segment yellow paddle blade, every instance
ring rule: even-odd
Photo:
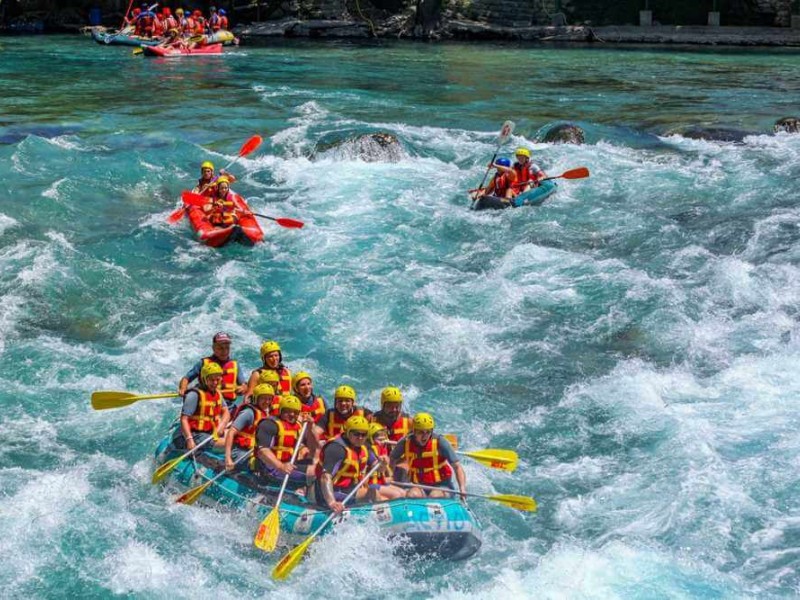
[[[484,449],[484,450],[465,452],[459,452],[459,453],[470,457],[491,468],[512,472],[517,468],[518,462],[518,456],[515,451],[502,449]]]
[[[154,473],[151,480],[151,484],[157,484],[167,476],[184,458],[184,456],[180,456],[165,463],[160,466]]]
[[[133,56],[138,55],[143,53],[143,50],[140,46],[139,48],[135,48],[132,52]]]
[[[276,506],[261,523],[254,539],[254,545],[263,551],[268,552],[274,551],[276,547],[280,532],[280,521],[278,508]]]
[[[287,553],[278,563],[272,571],[272,578],[278,580],[283,580],[287,578],[302,559],[309,546],[315,537],[310,535],[306,540]]]
[[[179,397],[178,393],[169,393],[150,395],[139,395],[128,392],[120,391],[97,391],[92,394],[91,399],[92,407],[96,410],[103,410],[123,407],[134,403],[140,400],[168,398]]]
[[[203,494],[206,489],[212,485],[213,480],[209,480],[201,485],[191,489],[179,497],[175,502],[190,505],[194,504],[199,497]]]
[[[518,510],[524,511],[535,512],[537,509],[537,502],[531,497],[505,494],[503,495],[499,495],[487,496],[487,499],[494,501]]]

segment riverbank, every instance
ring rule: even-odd
[[[324,20],[305,20],[289,18],[275,21],[253,23],[236,29],[237,35],[246,43],[265,39],[285,37],[292,38],[398,38],[436,40],[463,40],[604,43],[635,44],[665,44],[711,46],[747,46],[800,47],[800,29],[766,27],[654,26],[650,27],[624,26],[591,27],[587,26],[548,26],[508,27],[467,20],[448,20],[439,27],[426,32],[421,27],[408,26],[408,19],[394,16],[384,21]]]

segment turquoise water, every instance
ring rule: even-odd
[[[543,49],[519,46],[301,44],[237,50],[218,58],[163,61],[131,57],[130,49],[102,47],[82,37],[0,40],[0,262],[3,443],[0,447],[0,582],[9,597],[223,597],[283,594],[287,597],[564,597],[619,598],[789,596],[800,592],[797,412],[800,407],[800,268],[800,136],[751,135],[743,145],[688,139],[667,133],[683,125],[726,126],[759,133],[796,108],[800,82],[795,53],[628,50],[605,48]],[[459,433],[463,448],[516,448],[523,462],[513,476],[466,464],[473,492],[531,494],[541,503],[535,517],[476,500],[471,505],[485,526],[484,547],[472,560],[453,564],[400,561],[370,526],[348,526],[318,543],[290,581],[276,585],[267,576],[275,561],[251,547],[256,522],[243,514],[174,505],[169,491],[150,485],[152,450],[179,409],[171,400],[144,402],[116,411],[92,412],[88,398],[93,390],[170,391],[220,328],[233,334],[235,354],[248,369],[257,367],[260,340],[280,339],[291,368],[310,370],[326,397],[340,383],[354,384],[364,404],[374,408],[383,385],[401,385],[412,410],[430,410],[444,429]],[[265,136],[263,147],[234,167],[240,191],[259,212],[306,221],[299,232],[264,223],[268,242],[256,248],[209,249],[196,243],[186,223],[171,227],[165,220],[205,159],[224,165],[255,132]],[[505,119],[518,123],[513,145],[527,143],[549,174],[587,165],[591,179],[565,183],[542,208],[472,214],[463,192],[479,182]],[[312,155],[318,141],[372,131],[397,134],[407,153],[400,162],[364,162],[343,151]],[[588,131],[585,147],[530,142],[548,124],[574,119]]]

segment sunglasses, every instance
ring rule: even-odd
[[[351,431],[350,434],[351,435],[358,437],[365,437],[367,436],[367,432],[353,431]]]

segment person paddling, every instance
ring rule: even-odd
[[[332,440],[343,432],[345,424],[350,417],[355,416],[365,416],[365,411],[355,406],[357,396],[355,390],[351,386],[345,385],[341,385],[334,391],[334,407],[327,410],[325,414],[318,421],[315,431],[319,440]]]
[[[225,469],[231,472],[240,458],[255,448],[256,444],[256,431],[259,424],[262,420],[269,417],[269,412],[274,395],[274,389],[269,384],[260,384],[253,390],[253,401],[241,407],[233,418],[231,426],[226,433],[225,442]],[[243,463],[237,463],[243,467]]]
[[[396,445],[390,456],[391,465],[399,481],[403,472],[407,473],[408,478],[411,482],[439,488],[441,490],[426,491],[420,488],[408,488],[407,497],[445,497],[451,491],[455,491],[452,481],[454,471],[460,493],[466,494],[466,476],[457,455],[448,441],[444,436],[434,433],[435,421],[429,413],[417,413],[413,419],[413,431]]]
[[[387,461],[390,453],[389,440],[387,429],[381,424],[377,422],[370,422],[368,432],[368,440],[371,450],[377,458]],[[406,491],[398,487],[391,485],[392,470],[388,467],[381,472],[376,472],[370,479],[370,487],[376,490],[384,498],[388,500],[400,498],[406,496]]]
[[[273,340],[267,340],[260,346],[260,354],[262,361],[262,366],[252,371],[248,383],[248,390],[245,395],[246,399],[250,397],[252,389],[257,385],[260,376],[262,372],[270,370],[275,372],[279,375],[279,380],[278,384],[275,388],[277,394],[287,394],[291,392],[292,372],[282,363],[282,351],[279,343]]]
[[[176,448],[192,450],[198,444],[204,441],[212,435],[222,436],[231,416],[218,389],[223,379],[223,370],[217,363],[211,362],[204,365],[200,371],[198,387],[190,390],[185,394],[180,418],[180,427],[173,441]]]
[[[402,393],[400,389],[396,387],[387,387],[382,390],[380,399],[381,403],[381,409],[371,415],[370,419],[372,422],[381,424],[387,431],[389,441],[398,441],[407,435],[412,430],[412,420],[409,414],[402,411],[403,399]]]
[[[514,185],[517,180],[516,173],[512,167],[511,160],[507,158],[498,158],[491,166],[495,168],[496,172],[490,181],[488,187],[479,189],[476,198],[479,199],[488,196],[492,196],[500,199],[510,205],[512,199],[516,193]]]
[[[326,404],[323,397],[314,394],[313,387],[313,382],[310,374],[303,371],[299,371],[292,377],[292,392],[300,399],[302,406],[302,412],[309,414],[313,423],[316,424],[320,420],[327,410]]]
[[[280,484],[286,475],[289,474],[289,485],[292,490],[305,486],[307,479],[307,471],[311,463],[310,458],[316,450],[316,441],[309,427],[306,428],[304,438],[300,440],[300,433],[302,429],[301,408],[300,400],[294,396],[286,395],[281,397],[278,417],[265,419],[259,423],[256,434],[257,453],[259,474],[268,485]],[[296,445],[305,443],[299,451],[293,466],[290,462]]]
[[[336,513],[340,513],[345,509],[342,501],[357,485],[379,459],[371,452],[367,443],[369,424],[364,416],[352,416],[345,421],[343,433],[327,443],[322,450],[320,461],[317,465],[315,473],[317,478],[314,490],[315,501],[320,505],[328,508]],[[355,494],[354,502],[365,501],[380,501],[384,499],[377,489],[362,485]]]
[[[220,169],[219,175],[215,177],[214,164],[210,161],[204,161],[200,167],[201,175],[196,186],[192,191],[195,193],[213,197],[215,191],[214,186],[216,185],[218,177],[225,176],[228,180],[229,185],[236,182],[236,178],[224,169]]]
[[[518,195],[538,186],[540,180],[546,177],[545,172],[537,165],[531,161],[531,153],[527,148],[521,147],[515,151],[516,162],[512,166],[515,175],[514,190],[514,196]]]
[[[203,211],[207,214],[209,223],[218,227],[228,227],[239,222],[238,208],[233,193],[230,189],[230,180],[224,175],[217,178],[215,184],[212,188],[214,191],[209,201],[203,207]]]
[[[203,367],[210,363],[218,364],[223,371],[222,388],[222,394],[228,407],[232,406],[237,396],[247,389],[237,361],[231,358],[231,338],[226,332],[217,332],[212,339],[212,355],[202,359],[179,381],[178,392],[181,396],[185,396],[189,383],[198,377]]]

